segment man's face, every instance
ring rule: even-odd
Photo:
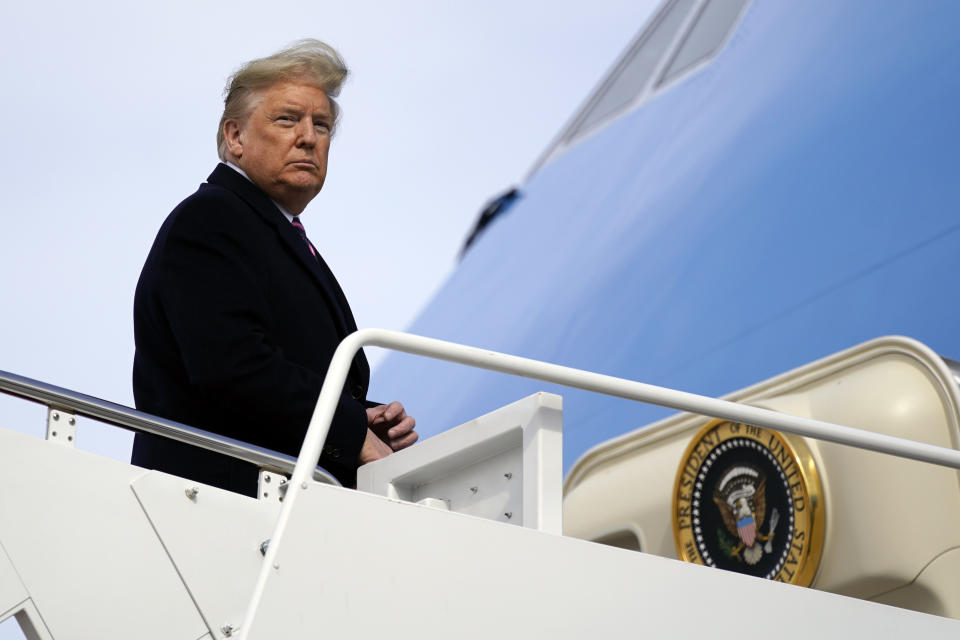
[[[324,184],[333,119],[329,101],[324,91],[316,86],[295,82],[280,82],[263,91],[244,121],[226,121],[225,128],[227,148],[237,165],[244,170],[251,180],[292,214],[298,215],[320,190]]]

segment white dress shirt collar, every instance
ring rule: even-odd
[[[253,184],[253,182],[245,172],[240,167],[229,161],[224,161],[225,164],[237,172]],[[282,205],[271,199],[271,200],[280,211],[284,215],[288,221],[292,223],[294,216],[287,211]]]

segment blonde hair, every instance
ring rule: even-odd
[[[317,86],[325,92],[330,103],[335,128],[339,115],[339,107],[335,100],[348,73],[346,65],[339,53],[331,46],[318,40],[309,38],[301,40],[270,56],[250,61],[237,70],[229,79],[224,90],[224,109],[217,132],[217,145],[219,157],[226,162],[226,142],[224,132],[224,123],[229,119],[243,120],[256,104],[256,99],[262,91],[281,81],[300,80]]]

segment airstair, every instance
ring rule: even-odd
[[[343,488],[315,466],[352,358],[361,346],[378,346],[607,394],[960,470],[960,451],[748,405],[725,401],[391,331],[366,329],[347,337],[334,356],[298,460],[12,374],[0,374],[2,391],[49,407],[46,439],[0,428],[0,619],[15,617],[27,638],[246,639],[328,637],[462,638],[737,637],[747,634],[783,638],[836,637],[958,638],[960,621],[562,536],[561,397],[540,392],[360,469],[357,491]],[[92,418],[127,429],[161,435],[250,461],[262,468],[259,500],[77,450],[74,445],[77,417]]]

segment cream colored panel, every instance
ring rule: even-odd
[[[960,582],[960,549],[953,549],[937,557],[911,584],[873,598],[874,601],[894,606],[916,609],[925,608],[934,614],[956,618],[960,618],[960,601],[948,597],[950,593],[955,593]]]
[[[960,544],[960,488],[955,470],[829,443],[808,441],[819,460],[827,510],[827,535],[821,567],[815,587],[859,597],[871,597],[911,581],[932,558],[947,548]],[[941,446],[954,447],[955,408],[945,403],[938,381],[921,360],[906,354],[886,353],[836,372],[822,380],[796,390],[808,394],[811,415],[819,419]]]
[[[587,539],[596,539],[628,526],[638,529],[643,551],[668,557],[676,557],[671,517],[671,504],[674,480],[682,455],[693,432],[692,430],[664,438],[650,445],[649,450],[612,457],[602,467],[578,484],[568,489],[564,499],[564,535]]]
[[[960,544],[960,475],[954,470],[805,438],[819,469],[826,506],[826,535],[819,573],[811,586],[857,597],[873,597],[910,583],[934,557]],[[960,391],[942,360],[922,344],[906,338],[890,337],[874,340],[729,395],[728,399],[798,415],[952,448],[960,441],[958,422]],[[676,558],[671,511],[674,483],[683,452],[692,436],[711,419],[688,414],[680,414],[597,446],[576,462],[565,483],[564,530],[567,535],[596,540],[616,530],[637,530],[645,551]],[[937,587],[950,590],[928,600],[929,608],[911,600],[921,610],[939,611],[938,599],[949,599],[951,612],[960,604],[960,582],[936,583]]]

